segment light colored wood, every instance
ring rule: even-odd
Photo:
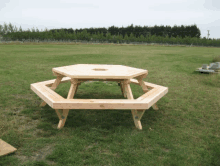
[[[139,69],[125,66],[117,65],[110,65],[80,64],[78,65],[65,66],[51,69],[56,77],[57,75],[57,79],[40,82],[31,84],[31,89],[41,98],[49,105],[54,108],[60,121],[59,120],[58,128],[60,129],[64,126],[70,109],[120,109],[124,110],[127,109],[131,109],[132,114],[135,125],[137,129],[142,129],[141,123],[140,121],[146,109],[148,109],[152,106],[154,109],[158,109],[156,102],[168,92],[168,88],[158,85],[142,81],[147,76],[148,72],[147,70]],[[88,80],[113,81],[120,82],[121,90],[123,94],[127,99],[73,99],[74,96],[81,82],[88,81]],[[64,98],[53,91],[61,83],[67,82],[71,80],[71,84],[67,99]],[[134,98],[130,87],[130,83],[140,85],[145,93],[136,100]],[[62,109],[62,114],[60,113],[58,109]]]
[[[120,82],[124,80],[125,79],[79,79],[77,80],[82,82],[96,80],[103,81],[115,81]],[[52,85],[56,79],[53,79],[51,80],[40,82],[42,84],[49,87],[49,86],[53,86]],[[144,83],[148,88],[152,88],[151,89],[156,87],[160,85],[153,84],[148,82],[144,82]],[[69,77],[64,77],[60,83],[65,83],[70,81],[72,79]],[[130,79],[130,83],[134,83],[133,84],[139,85],[139,82],[135,79]],[[34,84],[38,84],[39,82],[38,83],[34,83]]]
[[[142,128],[141,119],[144,113],[145,113],[145,109],[143,110],[133,110],[133,112],[132,113],[134,122],[137,129],[142,130]]]
[[[143,83],[148,87],[146,88],[150,88],[150,89],[158,87],[159,85],[154,84],[146,82]],[[139,84],[138,80],[134,79],[130,79],[130,83],[132,83],[138,85],[139,85]]]
[[[60,83],[63,77],[64,76],[57,76],[57,78],[50,88],[50,89],[55,90]],[[47,103],[44,101],[40,104],[40,107],[44,107]]]
[[[52,70],[54,76],[63,76],[63,75],[56,72]]]
[[[136,100],[118,99],[69,99],[65,99],[61,96],[46,86],[39,83],[35,84],[31,84],[31,88],[37,95],[48,103],[52,108],[57,109],[73,109],[71,108],[78,109],[123,109],[125,110],[130,108],[131,109],[148,109],[155,103],[151,104],[151,102],[155,100],[154,99],[156,96],[156,101],[160,99],[162,97],[168,92],[168,88],[160,86],[156,86],[156,87],[160,87],[162,89],[153,89],[141,96],[137,99]],[[159,93],[160,95],[158,96],[155,94]],[[144,100],[149,100],[149,105],[147,101]]]
[[[60,120],[57,128],[60,129],[64,127],[66,121],[69,111],[69,109],[64,109],[61,117],[61,120]]]
[[[156,87],[158,88],[154,88],[148,91],[148,92],[143,94],[143,95],[136,99],[136,100],[141,101],[147,98],[147,97],[152,95],[153,93],[153,95],[157,93],[160,93],[161,89],[163,89],[163,87]]]
[[[139,85],[143,88],[142,89],[145,93],[148,92],[148,89],[146,85],[145,85],[143,80],[141,79],[143,78],[138,78]]]
[[[55,101],[60,101],[64,100],[64,98],[49,88],[43,85],[42,86],[39,82],[39,84],[31,84],[31,89],[43,100],[51,107],[53,108],[53,103],[57,102]]]
[[[78,88],[81,83],[78,83],[76,87],[75,93],[74,96],[77,92]]]
[[[42,83],[40,84],[44,85],[48,87],[51,87],[53,83],[54,83],[56,79],[51,79],[53,80],[49,80],[41,82],[35,83],[36,84]],[[70,81],[72,79],[69,77],[63,77],[63,78],[60,83],[65,83]]]
[[[3,156],[8,154],[11,153],[15,152],[17,149],[12,146],[1,139],[0,140],[0,156]]]
[[[152,105],[152,108],[155,110],[159,110],[158,106],[156,104],[156,103]]]
[[[141,119],[144,114],[146,110],[146,109],[142,110],[137,110],[137,115],[139,120],[141,120]]]
[[[161,98],[166,94],[168,93],[168,88],[166,87],[160,87],[160,88],[153,90],[155,89],[150,90],[147,94],[149,95],[147,96],[142,100],[141,101],[145,103],[148,103],[148,107],[151,107],[153,105]],[[155,106],[154,108],[156,108]]]
[[[61,101],[57,101],[54,103],[52,108],[57,109],[102,109],[100,110],[109,109],[118,109],[122,110],[139,109],[146,109],[148,108],[148,104],[140,101],[125,99],[65,99]]]
[[[78,84],[79,83],[77,79],[71,79],[71,85],[68,95],[67,99],[71,99],[73,98],[76,91],[76,88]],[[69,109],[63,109],[63,112],[61,118],[63,119],[60,119],[59,123],[57,128],[60,129],[64,127],[69,111]]]
[[[123,89],[123,85],[122,84],[124,83],[120,82],[119,84],[120,84],[121,91],[123,96],[125,97],[125,94]]]
[[[148,92],[148,89],[143,80],[143,75],[142,77],[138,77],[137,79],[139,83],[142,88],[142,89],[145,93]],[[158,106],[156,104],[156,103],[152,105],[152,108],[155,110],[159,110]]]
[[[124,82],[123,82],[126,94],[127,98],[133,100],[134,99],[133,96],[130,86],[130,85],[126,79]]]
[[[60,121],[61,120],[62,120],[61,114],[60,113],[58,109],[55,109],[55,111]]]
[[[149,72],[145,73],[136,77],[133,77],[138,80],[138,79],[142,79],[147,77],[148,73]]]
[[[57,78],[50,88],[53,90],[55,90],[57,88],[61,81],[64,76],[57,76]]]
[[[133,117],[134,123],[137,129],[142,130],[142,126],[140,120],[140,118],[138,118],[138,114],[136,109],[135,109],[131,110],[131,112]],[[134,100],[132,92],[130,86],[131,85],[127,83],[129,82],[125,80],[124,82],[123,82],[125,87],[126,95],[128,99]]]
[[[147,70],[131,67],[120,65],[109,65],[105,64],[99,65],[101,64],[77,64],[73,65],[67,66],[53,68],[52,71],[57,74],[58,72],[58,74],[72,78],[76,78],[78,79],[83,78],[87,79],[89,78],[96,79],[128,79],[132,78],[145,74],[149,73],[148,72]]]
[[[126,92],[123,80],[121,83],[122,88],[122,92],[125,99],[126,97]]]
[[[78,80],[76,79],[71,79],[71,85],[68,95],[67,99],[72,99],[74,96],[78,82]]]
[[[124,80],[125,79],[93,79],[89,78],[91,79],[78,79],[78,81],[83,81],[81,82],[90,81],[107,81],[120,82]]]

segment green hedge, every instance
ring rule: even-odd
[[[37,40],[43,41],[41,40],[75,40],[96,41],[102,42],[106,41],[116,43],[121,43],[140,42],[149,43],[180,44],[187,45],[208,46],[213,46],[220,47],[220,40],[193,37],[187,37],[183,38],[178,36],[176,37],[170,37],[166,36],[166,37],[151,35],[145,37],[142,35],[139,37],[134,37],[136,36],[131,33],[129,37],[127,34],[123,37],[123,35],[112,35],[108,33],[104,36],[103,33],[91,34],[89,33],[85,30],[81,32],[75,33],[68,33],[63,30],[53,32],[51,31],[38,32],[40,31],[33,31],[11,32],[3,35],[3,40],[8,40],[17,41],[28,40],[32,41]]]

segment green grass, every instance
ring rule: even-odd
[[[183,165],[220,166],[220,115],[219,111],[220,105],[220,75],[201,74],[194,71],[203,65],[211,63],[214,57],[219,55],[220,48],[145,46],[99,45],[53,44],[22,44],[18,45],[8,44],[0,44],[0,119],[0,138],[17,148],[16,152],[0,158],[0,165],[19,165],[23,166],[30,165],[59,165],[119,165],[151,165],[166,166]],[[62,130],[57,130],[58,119],[54,110],[47,106],[40,108],[41,99],[30,89],[30,84],[56,78],[52,75],[52,68],[62,66],[87,63],[92,64],[117,64],[140,68],[148,70],[149,74],[144,80],[145,81],[164,86],[169,88],[169,92],[157,103],[159,110],[155,111],[151,108],[146,111],[142,119],[143,130],[139,131],[135,128],[130,110],[70,110],[65,126]],[[116,83],[93,82],[88,84],[82,83],[79,87],[75,98],[118,99],[123,99],[120,88]],[[56,92],[66,98],[71,83],[65,83],[58,86]],[[141,87],[131,84],[134,99],[143,94]]]
[[[220,62],[220,56],[216,56],[213,58],[213,62]]]

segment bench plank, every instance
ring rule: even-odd
[[[39,83],[38,84],[34,83],[36,84],[31,84],[31,89],[43,100],[49,105],[52,107],[53,107],[53,103],[60,100],[64,100],[64,98],[52,90],[45,86]]]
[[[56,109],[130,109],[147,109],[148,105],[147,103],[143,103],[140,101],[125,99],[66,99],[61,101],[57,101],[53,104],[53,108]]]
[[[153,88],[148,92],[144,94],[135,100],[123,99],[66,99],[61,96],[49,88],[48,85],[52,85],[54,83],[55,79],[47,81],[45,81],[32,84],[31,85],[31,89],[50,106],[55,109],[109,109],[148,109],[154,104],[168,92],[168,88],[154,84],[145,82],[143,83],[148,87]],[[71,78],[67,77],[64,77],[61,82],[62,83],[70,81]],[[134,79],[130,79],[130,82],[139,85],[138,81]]]
[[[166,87],[158,87],[160,88],[156,88],[151,90],[147,93],[138,98],[137,100],[139,100],[145,103],[148,103],[148,108],[146,109],[148,109],[160,99],[166,94],[168,93],[168,88]]]

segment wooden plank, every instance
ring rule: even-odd
[[[78,81],[84,81],[82,82],[89,81],[111,81],[120,82],[124,80],[125,79],[78,79]]]
[[[79,82],[78,81],[77,79],[71,79],[71,85],[68,95],[67,99],[72,99],[74,97],[76,90],[77,87]],[[63,112],[57,128],[60,129],[64,127],[69,111],[69,109],[63,109],[62,112]]]
[[[67,99],[72,99],[73,98],[76,91],[77,86],[78,82],[78,80],[76,79],[71,79],[71,84],[68,94]]]
[[[138,80],[138,79],[142,79],[147,77],[148,73],[147,71],[145,74],[137,76],[138,77],[133,77]]]
[[[54,76],[65,76],[63,75],[58,73],[52,70]]]
[[[0,140],[0,156],[7,155],[7,154],[15,152],[17,149],[12,146],[1,139]]]
[[[52,86],[52,85],[55,81],[57,79],[51,79],[53,80],[41,81],[43,82],[33,83],[36,84],[41,84],[47,86]],[[63,83],[68,82],[72,79],[69,77],[63,77],[60,83]]]
[[[50,88],[50,89],[55,90],[60,83],[63,77],[64,76],[57,76],[57,78]],[[44,100],[40,105],[40,107],[44,107],[46,104],[46,103]]]
[[[129,84],[124,84],[126,94],[127,98],[133,100],[134,99],[133,96],[131,89]]]
[[[150,93],[146,96],[147,97],[141,100],[143,102],[149,103],[148,104],[149,109],[153,104],[154,104],[161,98],[166,94],[168,93],[168,88],[166,87],[161,87],[159,88],[154,90],[154,89],[146,93]]]
[[[50,88],[51,89],[55,90],[60,83],[63,77],[64,76],[58,76],[57,78]]]
[[[61,114],[60,113],[58,109],[55,109],[55,111],[60,121],[61,120],[62,120]]]
[[[148,97],[149,96],[155,93],[161,92],[160,91],[161,87],[156,87],[158,88],[154,88],[143,94],[143,95],[136,99],[137,101],[141,101]]]
[[[143,88],[141,89],[145,92],[148,92],[148,88],[147,87],[141,77],[139,80],[138,78],[139,85]]]
[[[142,75],[146,74],[149,72],[146,70],[132,67],[120,65],[113,65],[101,64],[103,65],[97,64],[77,64],[73,65],[65,66],[53,68],[52,70],[55,74],[59,73],[58,74],[73,78],[81,79],[85,78],[100,79],[128,79]]]
[[[141,119],[144,114],[146,110],[137,110],[138,119],[141,120]]]
[[[53,103],[58,100],[63,100],[64,98],[52,90],[47,87],[43,85],[38,84],[38,85],[31,84],[31,89],[43,100],[49,105],[53,108]]]
[[[153,89],[151,88],[155,88],[161,85],[154,84],[147,82],[143,81],[144,83],[147,87]],[[138,80],[134,79],[130,79],[130,83],[132,83],[138,85],[139,85],[139,84]]]
[[[125,92],[124,94],[123,83],[122,82],[118,83],[120,84],[121,91],[123,96],[126,97]]]
[[[53,106],[53,102],[54,102],[56,98],[53,97],[53,95],[47,93],[47,92],[42,86],[38,85],[31,85],[31,90],[32,90],[44,101],[50,106],[52,107]]]
[[[138,111],[136,109],[132,109],[131,111],[134,123],[137,129],[142,130],[142,126],[140,120],[140,118],[138,116],[140,112],[136,112]],[[128,99],[134,100],[132,92],[130,86],[131,85],[125,82],[127,81],[124,81],[125,91],[126,89],[126,95]]]
[[[122,83],[123,95],[125,99],[127,97],[126,94],[127,96],[126,91],[123,81]]]
[[[82,83],[78,83],[76,88],[74,96],[77,92],[78,88],[81,84]]]
[[[126,109],[146,109],[148,108],[148,104],[141,101],[132,100],[126,99],[66,99],[61,101],[57,101],[53,104],[53,108],[56,109]]]
[[[61,119],[62,118],[61,120],[60,120],[57,128],[60,129],[64,127],[66,121],[69,111],[69,109],[64,109],[62,115]]]
[[[124,80],[125,79],[78,79],[79,82],[92,81],[113,81],[120,82]],[[47,86],[52,86],[52,85],[55,81],[57,79],[54,79],[50,80],[40,82],[34,83],[33,82],[33,86],[35,84],[41,84]],[[69,77],[63,77],[60,83],[65,83],[70,81],[72,79]],[[139,84],[136,80],[132,79],[133,80],[137,82],[136,84],[139,85]]]

